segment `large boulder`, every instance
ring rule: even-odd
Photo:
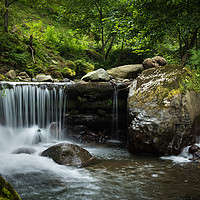
[[[160,68],[153,68],[143,71],[142,73],[132,84],[129,91],[128,102],[129,119],[128,134],[128,145],[129,151],[134,152],[166,154],[179,154],[183,147],[187,146],[196,142],[196,140],[200,134],[200,126],[199,122],[200,116],[200,94],[197,94],[192,91],[187,91],[185,94],[181,93],[179,83],[184,71],[181,67],[173,66],[167,66]]]
[[[110,79],[108,74],[105,70],[101,68],[102,69],[98,69],[98,70],[87,73],[86,75],[81,78],[81,80],[88,81],[109,81]]]
[[[71,166],[87,166],[87,165],[95,163],[97,160],[96,158],[91,155],[88,151],[76,145],[72,144],[64,143],[59,143],[61,144],[57,144],[49,148],[43,152],[42,152],[41,156],[43,156],[51,158],[57,163],[62,165]]]
[[[10,184],[11,183],[6,182],[3,177],[0,176],[0,199],[3,200],[20,200],[20,198],[16,191],[13,188]]]
[[[108,74],[115,78],[131,79],[135,79],[138,75],[139,74],[143,71],[143,67],[142,64],[135,64],[131,65],[126,65],[112,68],[108,70],[107,71]]]
[[[147,58],[143,61],[142,66],[143,64],[144,69],[147,69],[160,66],[163,66],[167,64],[167,62],[163,57],[159,56],[156,56],[152,58]]]

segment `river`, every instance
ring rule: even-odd
[[[103,145],[88,145],[78,144],[85,148],[93,155],[99,158],[102,162],[83,168],[58,165],[52,160],[48,158],[39,156],[41,152],[53,144],[57,143],[57,140],[50,143],[41,143],[30,146],[35,150],[35,154],[12,154],[12,150],[6,151],[0,153],[0,173],[6,180],[10,182],[23,200],[48,200],[46,199],[58,200],[105,200],[113,199],[128,200],[196,200],[200,199],[199,179],[200,177],[200,163],[195,163],[181,157],[166,157],[160,158],[147,155],[134,155],[127,152],[126,149],[113,146]]]

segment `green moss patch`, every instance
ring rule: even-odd
[[[0,176],[0,200],[20,200],[20,198],[16,191],[12,188],[12,186],[8,183]]]

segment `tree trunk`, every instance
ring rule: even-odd
[[[121,45],[121,46],[119,58],[117,64],[117,66],[119,66],[121,62],[122,53],[124,46],[124,37]]]
[[[4,16],[4,32],[8,32],[8,21],[9,13],[8,9],[9,5],[8,0],[5,0],[5,8],[6,10]]]
[[[102,49],[102,53],[104,63],[106,60],[105,46],[104,35],[104,31],[103,20],[102,22],[103,18],[103,14],[102,9],[97,3],[96,1],[95,4],[95,5],[99,13],[99,19],[101,26],[101,35]]]
[[[188,46],[187,50],[183,56],[181,61],[181,65],[184,66],[186,63],[187,59],[189,55],[189,50],[193,48],[196,42],[197,39],[198,27],[193,33],[190,40],[189,47]]]

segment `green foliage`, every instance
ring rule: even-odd
[[[20,197],[19,196],[9,183],[7,183],[0,175],[0,199],[5,200],[20,200]]]
[[[86,73],[94,69],[94,64],[96,68],[102,67],[107,69],[114,66],[137,63],[141,63],[146,57],[152,57],[155,55],[160,55],[167,59],[168,63],[178,63],[185,52],[194,46],[194,41],[199,40],[199,28],[200,15],[198,11],[200,5],[199,1],[192,0],[188,1],[180,0],[176,1],[158,0],[154,4],[152,0],[139,0],[135,1],[119,0],[74,0],[68,1],[46,0],[41,1],[37,0],[17,0],[9,8],[9,29],[12,34],[7,34],[1,33],[0,38],[0,64],[5,69],[12,68],[22,70],[26,70],[32,77],[37,73],[51,73],[52,60],[58,62],[53,70],[63,74],[63,76],[68,76],[76,78],[80,78]],[[190,64],[195,68],[199,67],[199,62],[200,51],[191,50],[191,55]],[[3,14],[5,11],[4,4],[0,1],[0,13],[2,17],[0,20],[0,26],[3,27]],[[69,64],[66,60],[70,60]],[[31,43],[31,37],[33,38]],[[197,42],[197,48],[199,43]]]
[[[6,90],[6,86],[3,86],[5,87],[1,90],[0,91],[0,99],[2,97],[6,97],[6,93],[7,95]]]
[[[200,50],[192,49],[190,50],[191,56],[189,60],[189,61],[192,67],[198,69],[196,68],[200,68]]]
[[[84,60],[77,60],[73,63],[75,63],[77,67],[76,74],[76,78],[80,78],[89,72],[94,70],[95,66],[88,62],[87,62]]]
[[[190,69],[189,67],[185,67],[185,75],[183,75],[182,79],[182,83],[180,83],[180,88],[182,93],[183,93],[187,90],[191,91],[191,90],[197,93],[199,93],[200,91],[200,69]]]
[[[109,60],[107,63],[107,68],[114,67],[116,67],[120,65],[133,64],[135,64],[142,63],[145,58],[146,58],[146,54],[145,53],[141,55],[139,55],[135,53],[133,53],[132,49],[131,49],[126,48],[122,50],[118,49],[115,50],[111,52]]]
[[[72,69],[68,68],[70,67],[66,67],[62,69],[61,72],[63,75],[63,77],[67,77],[70,78],[75,76],[76,74],[76,72]]]
[[[25,67],[26,61],[28,58],[28,53],[25,48],[25,45],[20,41],[18,36],[15,34],[8,34],[2,33],[0,39],[0,58],[1,56],[0,62],[4,65],[10,66],[15,68],[18,66],[23,67],[21,68]]]

